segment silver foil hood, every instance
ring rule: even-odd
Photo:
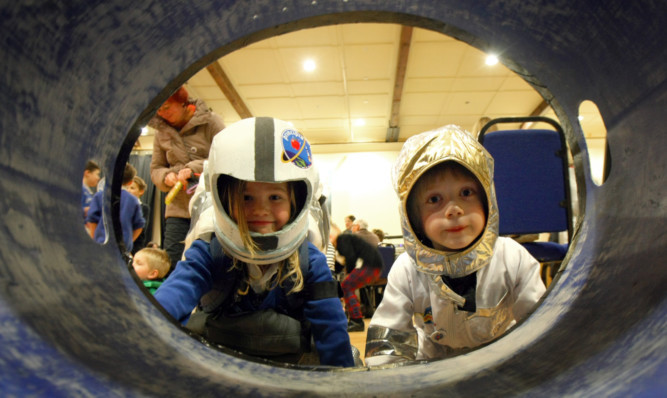
[[[445,275],[456,278],[470,274],[489,264],[498,235],[499,217],[493,179],[493,158],[469,133],[455,125],[448,125],[443,127],[414,136],[406,141],[394,165],[392,176],[394,187],[400,202],[399,209],[401,217],[401,224],[406,252],[413,258],[419,271],[434,275]],[[418,239],[409,221],[407,209],[407,199],[415,183],[424,172],[434,166],[445,161],[454,161],[464,166],[476,176],[485,191],[488,202],[488,214],[485,228],[478,240],[464,250],[455,252],[441,251],[425,245]]]

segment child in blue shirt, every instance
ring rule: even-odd
[[[126,190],[127,186],[132,183],[133,179],[136,174],[136,170],[132,165],[128,163],[125,168],[122,181],[123,187],[121,191],[120,204],[120,218],[122,231],[123,241],[126,253],[131,253],[134,241],[141,233],[145,223],[140,204],[137,198]],[[86,224],[90,235],[97,243],[104,243],[106,239],[105,228],[102,215],[103,213],[103,189],[94,194],[86,219]]]
[[[88,160],[85,167],[82,182],[82,199],[81,203],[83,211],[83,217],[85,221],[93,196],[95,192],[94,190],[100,180],[100,174],[101,170],[97,163],[91,160]]]
[[[146,182],[142,178],[137,175],[134,176],[132,183],[128,184],[127,190],[139,200],[143,216],[146,222],[146,225],[138,237],[134,240],[132,253],[135,254],[146,246],[148,242],[148,236],[147,231],[151,207],[147,204],[142,202],[141,198],[144,194],[147,187]]]
[[[172,273],[155,293],[156,300],[175,318],[210,341],[247,354],[277,361],[346,367],[354,365],[345,314],[337,294],[336,284],[327,265],[325,255],[306,239],[308,231],[308,213],[319,177],[313,166],[310,145],[303,136],[285,122],[271,118],[251,118],[242,120],[226,128],[215,136],[209,153],[206,186],[213,202],[213,222],[201,219],[209,212],[201,214],[198,222],[213,225],[211,232],[201,232]],[[313,339],[315,351],[308,354]]]

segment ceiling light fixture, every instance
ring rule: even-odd
[[[149,130],[148,131],[148,127],[144,126],[145,127],[142,127],[141,131],[141,135],[143,136],[147,135]]]
[[[361,118],[357,119],[355,119],[354,124],[354,125],[358,127],[365,126],[366,122],[365,123],[365,119]]]
[[[315,70],[316,69],[316,65],[314,60],[310,59],[308,59],[304,61],[303,65],[303,69],[307,72],[311,72]]]
[[[491,54],[487,56],[485,61],[486,65],[491,66],[496,65],[499,61],[498,57],[495,55]]]

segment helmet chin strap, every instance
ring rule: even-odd
[[[267,236],[255,235],[251,235],[252,239],[257,246],[259,250],[264,251],[274,250],[277,249],[279,241],[278,237],[274,236]]]
[[[225,223],[216,223],[215,227],[216,233],[216,237],[225,251],[225,252],[243,262],[261,265],[281,261],[290,256],[301,244],[306,237],[307,224],[302,224],[306,218],[304,214],[296,220],[298,224],[297,228],[290,228],[266,235],[252,234],[251,236],[257,245],[257,251],[252,255],[244,246],[235,224]],[[221,228],[220,224],[227,225],[226,229]],[[222,215],[216,215],[217,218]]]

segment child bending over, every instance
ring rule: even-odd
[[[334,366],[354,366],[352,350],[346,329],[347,323],[325,255],[306,239],[308,231],[308,212],[319,177],[313,166],[310,145],[303,136],[285,122],[271,118],[252,118],[242,120],[228,127],[214,137],[208,161],[206,189],[211,193],[214,212],[202,212],[197,223],[206,223],[202,218],[209,214],[212,231],[200,235],[185,252],[183,259],[157,291],[154,298],[175,318],[210,341],[247,354],[283,362],[318,364]],[[189,317],[194,307],[198,310]]]
[[[498,212],[493,182],[493,160],[486,150],[466,132],[455,126],[451,125],[412,137],[404,145],[396,161],[393,172],[393,182],[401,204],[400,213],[406,252],[397,258],[390,272],[384,296],[369,325],[365,359],[368,367],[394,362],[445,358],[481,345],[500,336],[518,321],[526,318],[546,290],[539,274],[539,264],[522,246],[509,238],[498,237]]]

